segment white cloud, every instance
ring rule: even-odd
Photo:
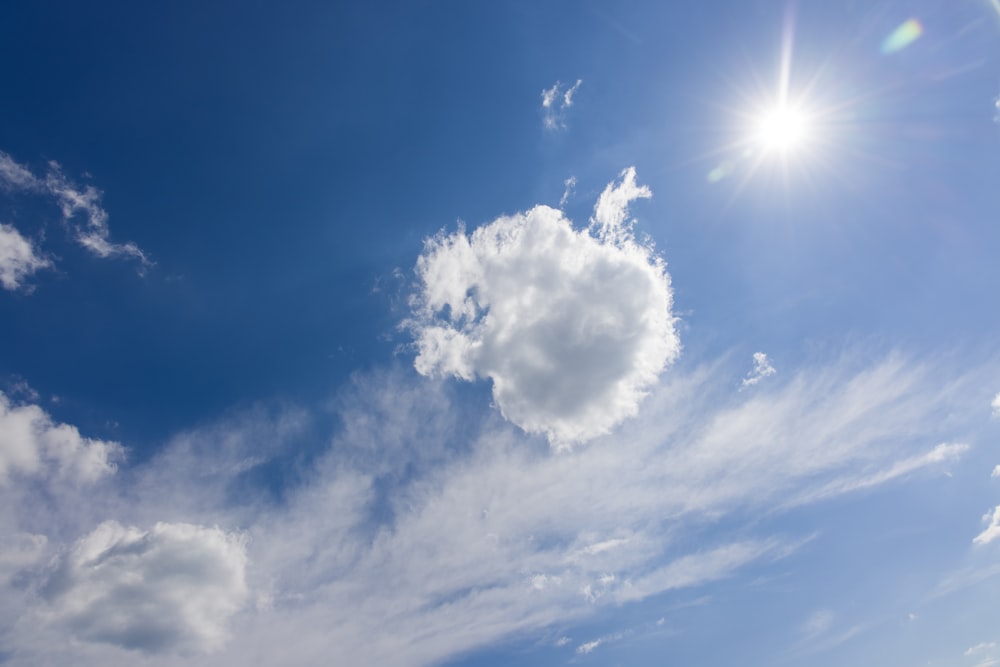
[[[994,416],[1000,416],[1000,392],[994,398],[991,404],[992,411]]]
[[[776,370],[771,364],[766,354],[762,352],[754,352],[753,357],[754,367],[743,380],[742,385],[744,387],[755,385],[765,378],[776,374]]]
[[[627,581],[616,593],[616,599],[621,602],[643,599],[652,595],[666,591],[696,586],[730,576],[738,569],[752,562],[768,556],[779,558],[787,555],[792,548],[776,541],[753,541],[730,544],[707,551],[684,556],[663,567],[654,570],[634,580]]]
[[[999,464],[994,467],[994,468],[991,474],[991,478],[1000,478],[1000,464]]]
[[[30,190],[39,188],[41,184],[35,176],[25,167],[16,162],[11,156],[0,150],[0,183],[6,190]]]
[[[79,640],[105,643],[151,653],[170,652],[203,652],[220,648],[227,638],[226,623],[246,602],[248,595],[245,573],[247,561],[243,537],[214,528],[181,523],[158,523],[146,532],[108,520],[79,540],[61,557],[42,592],[49,605],[44,615],[48,621],[64,628]]]
[[[563,102],[562,104],[563,108],[567,108],[573,105],[573,98],[576,92],[582,84],[582,80],[578,79],[574,85],[565,91],[563,95]]]
[[[6,583],[13,574],[27,566],[37,563],[43,553],[48,540],[45,535],[19,532],[9,535],[0,535],[0,584]]]
[[[48,195],[54,198],[60,207],[64,219],[71,227],[75,240],[92,254],[102,258],[121,256],[137,259],[144,267],[153,264],[141,249],[133,242],[118,243],[111,241],[107,213],[101,205],[102,192],[92,186],[80,187],[64,175],[59,163],[52,161],[44,178],[37,177],[26,167],[18,163],[6,153],[0,151],[0,182],[6,190]],[[74,222],[78,214],[82,214],[84,220],[83,224]],[[3,247],[0,243],[0,267],[2,267]]]
[[[627,218],[630,204],[637,199],[652,197],[652,191],[646,186],[638,186],[636,182],[636,171],[634,167],[628,167],[620,173],[620,181],[609,183],[600,196],[595,206],[594,214],[590,221],[590,229],[598,238],[607,243],[626,244],[632,242],[632,225],[634,221]]]
[[[835,618],[835,614],[830,610],[824,609],[815,612],[806,620],[802,627],[802,631],[807,640],[814,639],[819,636],[826,633],[832,628]]]
[[[564,207],[574,192],[577,182],[576,176],[571,176],[564,181],[564,191],[560,199],[559,204],[560,207]]]
[[[619,641],[625,636],[624,633],[615,633],[600,637],[591,641],[583,643],[576,648],[576,653],[582,655],[591,653],[597,648],[610,642]]]
[[[137,259],[144,265],[151,264],[143,251],[133,242],[115,243],[110,240],[110,230],[108,226],[108,215],[101,205],[102,193],[91,185],[81,188],[65,177],[57,163],[51,161],[49,171],[45,180],[45,185],[48,191],[57,198],[65,220],[72,221],[78,213],[82,213],[86,220],[85,224],[74,225],[76,240],[85,248],[99,257],[127,256]]]
[[[990,650],[996,647],[996,642],[984,642],[971,647],[965,651],[963,655],[968,656],[973,656]]]
[[[1000,537],[1000,504],[993,511],[988,512],[982,517],[982,521],[988,524],[986,528],[972,540],[974,544],[983,545],[987,544]]]
[[[503,416],[529,433],[542,433],[559,446],[601,435],[637,412],[640,400],[666,365],[677,357],[680,347],[671,312],[672,292],[664,264],[650,248],[635,241],[625,220],[628,203],[638,197],[649,196],[649,189],[636,187],[633,168],[623,171],[621,183],[608,185],[598,203],[590,231],[576,231],[560,211],[544,206],[496,220],[467,235],[463,230],[429,239],[417,265],[421,288],[413,303],[415,314],[408,324],[415,334],[418,351],[414,366],[423,375],[452,375],[462,379],[489,378],[493,384],[493,396]]]
[[[46,412],[36,405],[13,405],[7,395],[0,391],[0,486],[13,474],[33,475],[46,474],[63,481],[92,482],[114,471],[117,463],[123,456],[124,450],[118,443],[84,438],[74,426],[54,423]]]
[[[31,242],[20,234],[13,226],[0,223],[0,284],[5,289],[13,291],[24,286],[24,280],[36,271],[51,266],[50,262],[39,254]]]
[[[0,591],[0,623],[13,627],[6,640],[23,664],[127,665],[138,657],[124,646],[166,651],[220,650],[200,664],[318,664],[337,646],[344,663],[403,667],[438,663],[513,635],[561,630],[612,605],[755,573],[754,566],[794,555],[803,537],[775,538],[740,517],[775,516],[792,497],[799,504],[820,499],[810,490],[824,488],[823,497],[883,483],[902,471],[949,462],[958,449],[946,445],[920,454],[925,442],[953,426],[939,414],[975,413],[974,404],[936,369],[893,357],[851,373],[848,361],[791,372],[765,394],[749,396],[731,391],[731,377],[724,364],[670,374],[650,393],[641,415],[611,435],[563,456],[533,445],[485,406],[477,411],[453,395],[450,383],[427,381],[411,371],[373,373],[356,378],[337,401],[341,426],[327,452],[303,465],[298,482],[273,504],[256,488],[232,483],[302,432],[304,418],[295,411],[249,411],[172,439],[163,454],[76,495],[79,514],[46,519],[46,495],[0,505],[32,509],[29,525],[5,524],[0,510],[0,533],[18,550],[9,567],[29,587]],[[233,596],[246,611],[228,616],[221,611],[200,636],[169,601],[152,565],[154,546],[177,541],[125,526],[152,526],[157,521],[200,526],[246,526],[246,594]],[[125,624],[109,631],[110,617],[134,617],[132,600],[146,601],[165,622],[147,631]],[[56,561],[80,587],[62,590],[36,577],[41,564],[62,553]],[[723,521],[742,537],[692,543],[690,536]],[[97,543],[92,552],[107,554],[87,564],[73,554],[85,543]],[[140,570],[150,583],[125,592],[123,581]],[[84,534],[106,519],[116,520],[102,540]],[[189,664],[191,657],[164,655],[156,663]],[[94,603],[68,606],[87,595]],[[236,639],[222,645],[226,627]]]
[[[570,87],[564,88],[562,83],[558,81],[551,87],[542,91],[541,95],[542,99],[543,120],[544,128],[552,130],[565,128],[565,111],[574,104],[574,96],[582,84],[582,80],[578,80]]]

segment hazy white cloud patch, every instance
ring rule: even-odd
[[[755,352],[753,355],[753,368],[742,381],[742,386],[746,387],[755,385],[765,378],[775,375],[777,371],[770,362],[766,354],[762,352]]]
[[[830,610],[824,609],[813,613],[803,624],[802,631],[806,639],[811,639],[819,636],[827,632],[834,626],[835,614]]]
[[[697,586],[733,575],[739,568],[765,557],[776,559],[788,556],[796,547],[774,540],[736,543],[681,557],[665,566],[647,573],[633,580],[628,580],[616,591],[616,599],[620,602],[642,599],[666,591]]]
[[[574,97],[583,81],[578,79],[572,86],[566,87],[558,81],[551,87],[542,91],[541,96],[542,100],[543,122],[546,129],[553,130],[565,128],[565,112],[574,104]]]
[[[903,471],[947,463],[957,452],[926,446],[952,425],[939,414],[975,413],[974,404],[936,369],[893,357],[859,369],[843,361],[789,373],[752,396],[731,391],[731,376],[723,363],[669,374],[652,388],[641,414],[605,438],[561,455],[531,445],[516,428],[486,408],[468,411],[446,382],[432,382],[409,370],[361,374],[337,398],[338,427],[326,451],[309,460],[298,480],[274,503],[255,487],[235,483],[300,435],[309,420],[294,409],[243,412],[171,439],[164,453],[73,496],[78,514],[46,518],[44,496],[25,495],[16,506],[38,508],[34,518],[0,514],[1,569],[25,584],[0,590],[0,624],[13,628],[7,636],[17,664],[125,665],[142,658],[135,650],[156,653],[155,663],[320,665],[335,645],[342,663],[410,667],[433,664],[525,632],[570,637],[569,627],[609,607],[693,587],[713,587],[793,557],[825,538],[777,535],[751,518],[780,513],[791,497],[800,504],[886,482]],[[690,535],[727,521],[740,536],[691,542]],[[241,526],[247,538],[216,527]],[[847,635],[827,632],[831,642]]]
[[[564,191],[560,199],[559,204],[560,208],[564,207],[574,193],[576,188],[577,180],[575,176],[571,176],[564,181]]]
[[[1000,478],[1000,464],[999,464],[994,467],[994,468],[991,474],[991,478]]]
[[[217,528],[180,523],[157,523],[147,531],[108,520],[72,545],[57,563],[41,594],[49,604],[42,617],[81,640],[109,644],[150,653],[171,652],[183,653],[212,651],[221,647],[227,638],[226,622],[245,605],[248,595],[245,573],[247,562],[244,538]]]
[[[975,667],[991,667],[1000,663],[1000,659],[996,658],[997,650],[997,643],[992,642],[983,642],[969,648],[964,652],[963,656],[977,659]]]
[[[12,291],[25,287],[25,279],[37,271],[51,266],[51,262],[40,254],[31,241],[23,236],[13,226],[0,223],[0,286],[7,290]]]
[[[7,153],[0,151],[0,186],[9,191],[27,190],[31,190],[40,188],[42,184],[31,172],[29,169],[18,163]]]
[[[992,411],[994,416],[1000,416],[1000,392],[994,398],[991,404]]]
[[[997,507],[983,516],[982,520],[987,526],[982,532],[973,539],[973,543],[979,545],[985,545],[995,540],[1000,537],[1000,504]]]
[[[463,380],[490,379],[496,403],[504,417],[528,432],[545,434],[554,445],[566,445],[609,432],[615,425],[637,413],[639,402],[665,367],[679,355],[680,346],[671,311],[672,291],[664,261],[647,245],[635,241],[627,216],[628,205],[636,198],[650,196],[648,188],[635,186],[635,169],[629,168],[601,194],[589,230],[577,230],[561,211],[541,205],[523,213],[502,217],[467,234],[463,229],[429,239],[417,264],[419,291],[413,299],[414,316],[407,324],[415,335],[418,352],[414,365],[420,374],[454,376]]]
[[[0,392],[0,486],[13,475],[46,475],[59,480],[89,483],[115,471],[117,463],[123,458],[124,449],[117,443],[83,437],[75,426],[55,423],[43,409],[36,405],[14,405],[5,393]]]
[[[996,642],[983,642],[967,649],[963,655],[968,656],[975,656],[990,651],[996,647]]]

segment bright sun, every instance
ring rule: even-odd
[[[779,106],[764,113],[758,120],[756,130],[756,140],[763,149],[770,151],[789,152],[799,147],[807,138],[809,126],[806,116],[799,110],[785,106]]]

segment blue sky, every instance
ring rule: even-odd
[[[0,27],[0,279],[0,663],[15,665],[329,664],[436,665],[857,664],[1000,665],[1000,355],[1000,268],[1000,6],[993,0],[757,2],[465,2],[101,4],[47,2],[5,7]]]

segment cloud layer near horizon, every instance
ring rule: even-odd
[[[529,433],[543,433],[556,446],[592,439],[637,413],[639,402],[665,366],[676,358],[681,347],[674,326],[670,280],[663,261],[648,246],[635,241],[627,215],[630,202],[650,195],[648,188],[637,186],[634,168],[629,168],[601,194],[589,229],[576,230],[561,211],[541,205],[523,213],[499,218],[467,234],[462,230],[430,239],[418,261],[419,292],[414,300],[415,316],[410,322],[418,350],[414,367],[424,375],[451,375],[465,380],[490,379],[494,398],[503,416]]]
[[[934,445],[949,427],[932,416],[939,405],[961,412],[964,397],[932,370],[892,357],[848,373],[841,364],[795,372],[752,393],[738,391],[739,371],[727,375],[721,366],[670,375],[649,395],[642,414],[615,433],[563,454],[533,446],[518,431],[484,410],[473,414],[450,396],[448,385],[398,371],[358,378],[340,404],[340,427],[328,447],[277,503],[247,489],[245,477],[280,456],[303,426],[299,412],[248,412],[179,436],[155,460],[100,478],[86,489],[46,481],[63,491],[63,505],[6,517],[3,539],[12,555],[2,566],[5,619],[19,618],[8,641],[22,664],[60,659],[78,664],[128,664],[140,649],[156,664],[317,663],[333,644],[352,664],[427,665],[521,632],[563,627],[602,608],[734,577],[739,571],[796,556],[811,535],[777,533],[758,523],[764,514],[883,484],[929,467],[949,465],[965,452],[963,445]],[[31,507],[38,485],[19,482],[0,488],[5,506]],[[732,529],[692,545],[687,536],[726,519]]]

